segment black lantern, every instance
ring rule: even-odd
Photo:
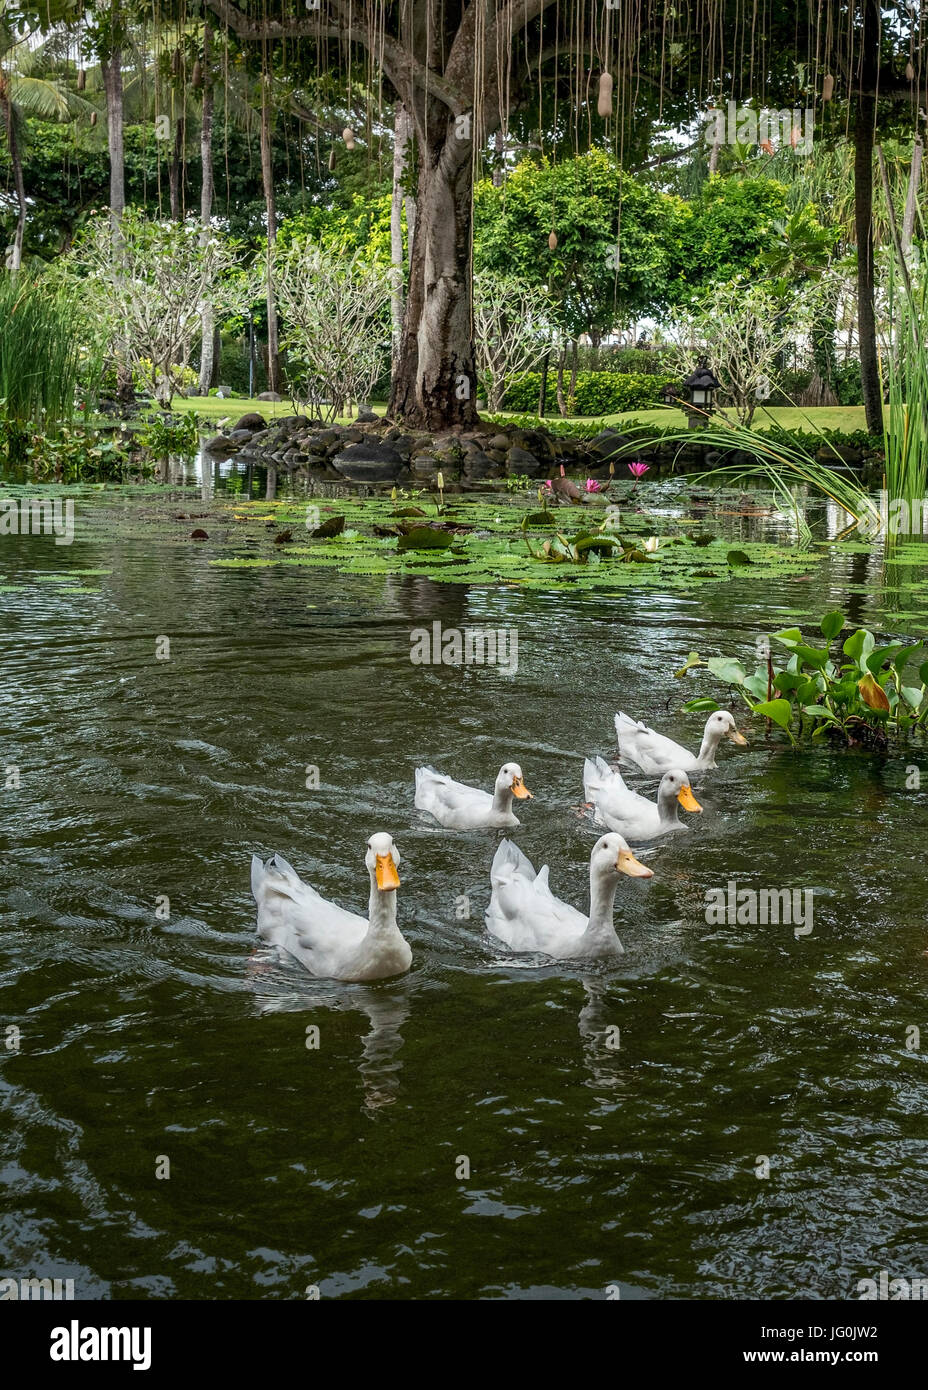
[[[689,425],[693,426],[705,422],[705,418],[712,413],[714,392],[721,387],[721,383],[708,366],[706,357],[701,357],[696,368],[682,383],[684,392],[689,395],[689,403],[693,408],[689,413]]]
[[[672,382],[668,382],[662,389],[661,393],[665,405],[672,406],[679,404],[679,394],[681,389],[678,383]]]

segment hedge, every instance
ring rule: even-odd
[[[676,378],[656,374],[604,372],[578,372],[572,413],[583,416],[600,416],[640,409],[648,409],[661,404],[663,385]],[[532,413],[537,411],[541,382],[541,373],[529,372],[516,377],[509,383],[504,400],[504,410]],[[556,372],[549,369],[545,402],[546,412],[557,413]],[[565,397],[569,386],[569,374],[565,372],[564,381]]]

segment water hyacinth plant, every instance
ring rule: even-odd
[[[846,623],[843,613],[834,610],[824,615],[819,625],[825,645],[807,643],[799,628],[782,629],[757,643],[761,661],[751,676],[739,660],[726,657],[703,659],[694,651],[676,676],[682,679],[692,670],[702,668],[737,692],[754,714],[770,720],[784,730],[794,744],[807,733],[813,738],[827,737],[846,744],[885,747],[892,736],[904,736],[916,729],[923,729],[928,718],[928,660],[918,667],[918,685],[906,684],[906,669],[923,644],[894,642],[878,648],[873,632],[859,627],[838,644]],[[712,697],[701,697],[686,702],[684,710],[711,712],[720,707]],[[779,644],[789,655],[784,665],[776,666],[770,642]]]

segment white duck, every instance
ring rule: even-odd
[[[516,951],[540,952],[559,959],[590,958],[624,953],[613,924],[614,895],[622,874],[649,879],[654,873],[634,857],[622,835],[611,833],[602,836],[593,847],[590,860],[590,910],[587,916],[555,897],[549,888],[547,864],[536,874],[531,863],[511,841],[504,839],[498,847],[491,869],[492,894],[485,918],[489,932]]]
[[[533,794],[525,787],[521,767],[510,761],[502,767],[497,777],[492,795],[480,789],[453,780],[429,767],[416,768],[415,773],[416,787],[414,804],[418,809],[428,812],[444,827],[450,829],[513,828],[521,824],[512,811],[513,798],[530,799]]]
[[[668,770],[700,771],[717,767],[715,757],[721,738],[726,737],[737,745],[746,746],[747,741],[737,729],[734,718],[728,711],[718,710],[708,717],[699,753],[695,755],[669,738],[654,731],[641,722],[636,722],[620,712],[615,717],[615,725],[621,759],[634,763],[646,774],[659,777]]]
[[[629,788],[619,772],[613,769],[600,757],[594,760],[586,759],[584,765],[584,793],[586,801],[593,804],[597,818],[611,830],[620,834],[630,841],[648,840],[675,831],[689,829],[678,817],[678,805],[691,812],[700,812],[702,808],[694,796],[687,776],[681,769],[672,769],[664,774],[658,790],[656,803]]]
[[[400,882],[397,872],[400,855],[389,833],[375,833],[368,842],[365,862],[370,878],[369,920],[354,914],[322,898],[313,888],[303,882],[289,863],[277,853],[264,863],[256,856],[252,856],[251,885],[258,908],[257,934],[265,941],[290,953],[314,976],[349,981],[368,981],[401,974],[410,968],[412,951],[396,924],[396,891]]]

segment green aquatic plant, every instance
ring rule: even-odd
[[[142,426],[136,436],[138,443],[156,458],[164,459],[173,455],[187,458],[194,457],[199,447],[199,421],[195,412],[188,414],[172,413],[160,410],[151,410],[141,415]]]
[[[699,667],[738,693],[754,714],[778,724],[795,744],[807,732],[813,738],[827,737],[851,745],[885,746],[891,738],[924,727],[928,714],[928,660],[918,667],[919,685],[906,684],[906,670],[923,644],[894,642],[878,647],[873,632],[859,627],[840,642],[847,623],[840,610],[826,613],[819,624],[824,646],[807,641],[798,627],[780,630],[758,640],[756,650],[759,663],[751,675],[737,658],[719,657],[704,660],[694,651],[676,675],[680,680]],[[683,704],[686,711],[711,712],[720,707],[712,697],[697,697]],[[771,642],[779,644],[789,655],[784,665],[775,666]]]
[[[0,273],[0,404],[5,425],[16,427],[16,436],[24,450],[26,434],[33,431],[53,436],[63,424],[72,421],[78,412],[93,402],[102,366],[102,347],[94,342],[76,293],[22,273]],[[22,461],[8,456],[8,462]]]

